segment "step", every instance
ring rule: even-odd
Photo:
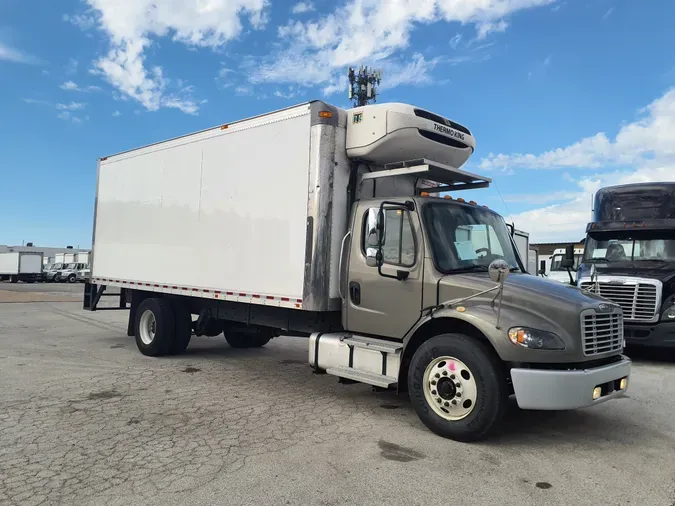
[[[397,378],[361,371],[347,367],[336,367],[327,369],[326,373],[343,378],[348,379],[362,383],[368,384],[383,388],[387,388],[392,385],[397,383]]]
[[[353,336],[349,337],[345,337],[342,341],[346,344],[356,347],[389,353],[397,353],[404,346],[400,343],[390,342],[382,340],[360,336]]]

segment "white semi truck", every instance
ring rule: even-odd
[[[591,406],[612,398],[627,390],[631,361],[623,355],[622,308],[594,294],[527,274],[513,237],[501,216],[484,206],[455,196],[460,190],[487,187],[491,180],[459,169],[474,151],[474,139],[469,129],[437,114],[405,104],[386,103],[343,110],[317,100],[99,159],[90,281],[85,284],[84,309],[95,311],[108,286],[121,287],[120,307],[129,307],[128,331],[142,354],[153,356],[183,353],[194,335],[223,335],[231,347],[257,347],[280,335],[308,336],[308,361],[315,373],[329,373],[344,383],[361,382],[375,387],[407,390],[420,420],[435,433],[464,442],[484,438],[501,423],[510,394],[525,409],[563,410]]]
[[[5,252],[0,254],[0,281],[8,280],[12,283],[16,283],[20,281],[31,283],[41,280],[43,263],[43,254],[36,252]]]

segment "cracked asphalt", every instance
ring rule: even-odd
[[[307,340],[283,336],[256,350],[231,350],[222,338],[194,338],[184,356],[156,359],[142,356],[126,333],[126,311],[83,312],[80,300],[81,285],[0,285],[0,290],[0,337],[0,504],[129,505],[217,504],[248,505],[410,505],[439,503],[519,505],[611,505],[672,506],[675,502],[675,358],[661,353],[637,356],[628,396],[590,409],[571,412],[524,412],[513,405],[500,435],[484,443],[467,445],[441,439],[423,428],[405,398],[392,393],[376,393],[364,385],[340,385],[332,376],[312,374],[307,362]],[[15,294],[25,292],[27,303]]]

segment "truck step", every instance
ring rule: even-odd
[[[347,367],[336,367],[334,368],[330,368],[326,370],[327,373],[335,376],[383,388],[387,388],[397,383],[397,378],[361,371]]]
[[[369,349],[375,351],[390,353],[396,353],[402,349],[402,344],[400,343],[390,342],[379,339],[375,339],[356,335],[344,338],[343,343],[359,348]]]

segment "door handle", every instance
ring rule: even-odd
[[[356,305],[360,305],[360,284],[357,282],[353,282],[353,281],[349,283],[349,292],[350,298],[353,304]]]

